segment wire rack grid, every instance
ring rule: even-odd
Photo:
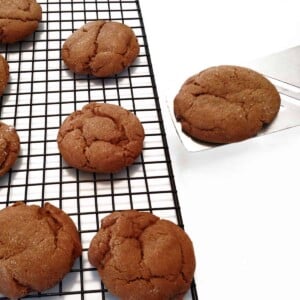
[[[0,100],[0,117],[2,121],[15,127],[19,135],[21,143],[21,151],[17,162],[9,172],[0,179],[0,209],[19,201],[40,205],[49,202],[65,211],[74,221],[80,233],[83,249],[83,253],[63,280],[53,288],[41,293],[33,293],[25,298],[68,299],[113,299],[100,280],[96,270],[88,263],[87,252],[90,241],[98,230],[101,218],[114,211],[130,209],[149,211],[158,216],[173,221],[183,228],[183,225],[162,117],[141,13],[138,1],[132,0],[103,0],[85,1],[71,0],[53,1],[39,0],[43,11],[42,20],[36,32],[23,41],[8,45],[0,45],[0,51],[9,63],[10,73],[9,84]],[[142,123],[145,130],[145,139],[143,152],[133,165],[116,174],[98,174],[81,172],[66,165],[60,156],[56,141],[58,130],[63,120],[71,113],[91,101],[96,101],[117,104],[135,113]],[[66,38],[85,23],[97,19],[118,21],[124,23],[133,29],[139,41],[140,53],[133,65],[119,75],[109,78],[101,79],[90,76],[76,75],[67,69],[61,59],[61,49]],[[198,299],[194,281],[186,299]],[[0,299],[5,299],[1,294]]]

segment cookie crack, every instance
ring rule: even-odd
[[[2,153],[1,157],[2,156],[3,157],[1,161],[0,162],[0,168],[1,170],[4,166],[5,168],[5,165],[7,161],[9,154],[8,156],[9,150],[9,146],[6,139],[4,139],[7,145],[6,146],[4,149],[0,149]]]
[[[55,251],[58,247],[58,237],[60,230],[64,229],[63,228],[62,224],[56,219],[52,216],[50,212],[46,212],[46,216],[47,216],[46,220],[49,228],[53,235],[54,239],[53,239]]]
[[[195,128],[202,131],[207,132],[211,132],[220,131],[224,129],[221,127],[213,126],[215,127],[205,128],[201,127],[193,126]],[[222,124],[222,121],[221,122]]]
[[[125,46],[125,50],[122,52],[114,52],[114,54],[120,56],[121,58],[120,63],[123,69],[127,68],[128,58],[130,55],[128,55],[131,49],[130,44],[131,46],[131,40],[132,39],[128,40]]]
[[[193,92],[190,94],[196,98],[198,98],[204,96],[210,96],[215,98],[224,100],[225,101],[229,101],[229,97],[228,99],[227,95],[217,95],[210,93],[204,92],[200,92],[201,91],[197,92]]]
[[[110,253],[112,248],[111,249],[110,242],[112,238],[112,234],[110,230],[108,233],[107,241],[108,242],[104,243],[100,240],[98,241],[97,246],[98,249],[102,249],[101,244],[104,244],[105,246],[105,250],[102,254],[101,252],[102,258],[100,261],[100,265],[102,269],[103,268],[109,259],[108,255],[109,256],[111,257]]]
[[[20,3],[14,4],[18,7],[15,9],[18,13],[22,13],[23,12],[25,13],[32,12],[30,13],[34,12],[34,8],[37,4],[36,3],[27,1],[26,6],[24,7],[20,6]],[[18,20],[23,18],[14,18],[10,16],[8,16],[10,17],[5,19]],[[0,19],[3,19],[5,18],[2,18],[0,15]],[[31,19],[29,18],[24,18],[27,19]]]
[[[58,232],[63,228],[61,224],[47,212],[46,211],[47,218],[46,216],[46,221],[48,225],[48,227],[52,233],[54,238],[53,241],[55,250],[58,249]],[[27,251],[31,249],[27,247],[25,247],[21,249],[17,249],[19,250],[15,252],[5,256],[4,255],[0,257],[0,259],[4,260],[8,260],[16,256],[18,256]],[[39,240],[37,244],[34,246],[36,247],[45,241],[44,237],[43,239]],[[45,213],[43,213],[42,212],[41,217],[42,219],[45,214]],[[3,242],[2,243],[1,241],[0,246],[5,244]]]
[[[254,102],[250,103],[245,101],[236,101],[232,103],[234,103],[240,106],[240,107],[243,111],[244,112],[244,116],[247,122],[248,122],[252,120],[249,120],[249,115],[252,109],[253,108],[260,105],[262,103],[260,102]],[[266,122],[262,116],[260,116],[256,119],[261,123],[261,126],[268,123],[269,122]],[[255,90],[251,90],[249,94],[250,96],[257,91]],[[246,106],[247,104],[247,108]]]
[[[140,232],[129,236],[117,236],[125,239],[124,240],[124,241],[129,238],[129,239],[133,239],[138,241],[140,245],[141,253],[142,257],[141,262],[144,258],[144,255],[143,244],[141,240],[140,241],[140,237],[146,229],[154,225],[159,219],[158,219],[156,220],[155,220],[142,229],[140,229]],[[111,227],[115,225],[117,223],[117,219],[115,219],[109,226],[105,228],[106,230],[109,228],[110,228],[108,232],[108,238],[106,243],[107,247],[106,251],[103,256],[105,257],[107,253],[111,251],[111,247],[110,245],[112,238],[113,240],[113,235],[111,231],[112,231]],[[98,246],[98,248],[101,242],[102,244],[102,241],[99,241]],[[132,220],[132,223],[134,223],[134,220]]]
[[[33,3],[30,3],[29,1],[25,1],[27,2],[25,7],[20,6],[20,3],[14,4],[17,6],[17,10],[24,12],[27,12],[31,10],[31,7]]]
[[[181,260],[182,261],[181,264],[181,269],[180,274],[184,282],[188,284],[189,282],[189,280],[187,279],[183,269],[184,267],[185,262],[185,258],[183,250],[182,245],[179,240],[178,241],[180,244]]]
[[[206,132],[213,131],[211,132],[218,130],[222,130],[222,128],[217,126],[210,127],[206,127],[208,128],[193,125],[189,122],[188,117],[187,119],[184,115],[189,113],[188,112],[188,111],[193,109],[193,107],[194,103],[191,103],[190,107],[187,108],[185,112],[185,114],[176,115],[176,120],[182,122],[180,123],[185,123],[187,127],[192,128],[194,128],[203,131],[208,131]],[[224,119],[223,119],[219,121],[222,123]]]
[[[29,21],[32,22],[34,21],[39,22],[39,19],[37,18],[32,18],[28,17],[22,18],[15,18],[11,17],[7,18],[1,18],[0,16],[0,20],[3,21],[7,20],[8,21],[20,21],[25,23]]]
[[[16,285],[17,286],[23,290],[24,290],[23,294],[27,294],[31,291],[33,291],[33,289],[30,285],[26,285],[23,283],[17,278],[15,277],[17,276],[13,276],[11,277],[14,282]]]
[[[95,39],[93,43],[94,43],[94,51],[92,55],[88,57],[88,63],[87,61],[89,72],[92,72],[93,68],[91,66],[92,63],[95,59],[98,53],[99,45],[99,43],[97,41],[102,29],[106,23],[101,23],[98,29],[97,35],[96,33]],[[102,66],[97,69],[97,70],[102,68]]]
[[[115,279],[118,280],[126,282],[128,284],[133,283],[137,281],[145,281],[151,283],[151,280],[156,279],[164,279],[171,282],[173,281],[175,281],[169,278],[167,278],[171,276],[173,279],[174,277],[172,274],[168,275],[154,275],[150,273],[149,272],[150,276],[146,277],[142,275],[137,275],[133,278],[129,279],[116,276]],[[122,270],[115,265],[110,265],[110,267],[114,269],[118,274],[119,272],[119,276],[123,274],[127,275],[127,270]]]
[[[117,145],[122,144],[121,147],[123,146],[125,140],[127,142],[126,145],[129,141],[128,135],[127,137],[126,133],[125,126],[117,119],[109,115],[94,109],[93,112],[96,116],[109,119],[116,125],[117,129],[120,134],[120,136],[116,138],[112,138],[107,141],[106,140],[98,139],[93,140],[96,141],[103,141],[108,142],[114,145]],[[87,144],[88,146],[88,143]]]
[[[22,254],[22,253],[27,251],[28,250],[26,247],[23,249],[17,249],[19,250],[15,252],[8,255],[4,255],[0,257],[0,259],[4,261],[19,255]]]
[[[87,57],[86,61],[82,63],[84,67],[85,72],[88,73],[92,73],[93,69],[91,65],[93,61],[94,61],[98,51],[99,46],[97,42],[97,40],[101,30],[105,23],[99,25],[98,31],[95,36],[95,38],[93,42],[94,47],[93,48],[93,53]],[[89,34],[89,32],[84,26],[82,29],[83,34],[84,33]],[[70,56],[70,48],[68,47],[67,46],[64,50],[68,52],[68,56]]]
[[[83,151],[85,159],[85,163],[81,166],[84,168],[88,168],[94,170],[96,170],[96,167],[93,166],[93,163],[92,165],[88,157],[87,152],[88,151],[90,147],[87,144],[84,148],[84,151]]]
[[[148,278],[147,278],[143,276],[136,276],[135,278],[131,279],[126,279],[118,277],[114,278],[121,281],[125,281],[128,284],[134,283],[138,281],[145,281],[150,283],[154,286],[155,285],[151,282],[155,279],[162,279],[174,283],[176,280],[180,275],[175,275],[171,274],[167,275],[154,275],[150,274],[152,275]],[[114,269],[121,274],[124,273],[126,273],[126,271],[122,271],[117,268],[114,265]]]
[[[212,93],[200,92],[199,93],[193,92],[195,93],[191,93],[194,97],[198,98],[202,96],[209,96],[213,97],[217,99],[221,99],[227,102],[230,102],[231,104],[239,106],[242,110],[244,114],[244,117],[247,122],[249,121],[249,114],[252,108],[260,104],[259,102],[255,103],[250,103],[250,104],[245,101],[231,101],[231,98],[233,94],[217,95],[211,94]],[[186,110],[186,112],[187,112],[193,109],[193,107],[197,104],[193,101]],[[205,130],[210,130],[221,129],[218,127],[215,127],[207,129],[200,128],[198,129]],[[182,120],[186,121],[186,119],[182,116],[178,116],[177,120]],[[255,90],[251,90],[251,94],[252,94],[256,91]],[[262,121],[263,125],[265,122]],[[245,106],[248,105],[247,107]]]
[[[89,58],[88,65],[89,63],[89,70],[93,70],[93,72],[97,73],[97,72],[105,67],[105,63],[104,65],[101,65],[96,68],[95,67],[93,68],[90,66],[95,59],[98,53],[99,44],[97,41],[100,35],[102,30],[107,24],[108,23],[103,23],[99,28],[98,32],[94,41],[94,52],[92,56],[90,57]],[[112,49],[108,51],[101,51],[102,54],[107,53],[119,56],[122,58],[120,61],[122,68],[126,68],[127,65],[125,60],[124,62],[124,60],[126,56],[130,50],[131,39],[129,39],[126,44],[125,46],[125,50],[120,52],[116,51],[113,51],[116,49]]]

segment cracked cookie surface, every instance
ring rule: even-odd
[[[19,137],[16,131],[13,127],[6,124],[2,122],[0,122],[0,176],[2,176],[8,172],[15,162],[18,156],[20,149],[20,144]]]
[[[255,136],[262,128],[266,124],[271,123],[276,116],[280,108],[280,96],[273,84],[259,73],[247,68],[236,66],[225,66],[211,67],[189,78],[183,85],[174,100],[174,111],[176,119],[181,123],[182,129],[185,133],[194,138],[201,141],[216,143],[227,143],[239,141]]]
[[[42,207],[35,205],[25,205],[22,201],[0,210],[0,293],[15,299],[22,297],[33,291],[43,291],[57,284],[71,268],[75,260],[81,253],[81,246],[78,232],[71,218],[61,210],[52,205],[47,203]]]
[[[130,211],[115,212],[102,219],[101,224],[101,228],[91,241],[88,253],[88,257],[91,264],[96,267],[102,280],[109,291],[124,300],[137,300],[144,299],[148,300],[175,299],[183,299],[184,294],[187,292],[191,284],[195,268],[195,257],[192,242],[186,233],[177,225],[167,220],[160,219],[151,213],[128,210]]]
[[[7,62],[4,57],[0,54],[0,96],[2,95],[7,85],[9,76],[9,66]]]
[[[65,161],[71,166],[81,170],[89,172],[110,173],[118,172],[125,167],[131,165],[142,152],[144,137],[144,130],[142,125],[138,118],[131,112],[119,106],[112,104],[92,102],[86,105],[80,110],[74,112],[66,118],[59,130],[57,140],[60,152]]]
[[[36,30],[38,26],[42,16],[42,12],[41,7],[35,0],[0,0],[0,43],[11,43],[19,41],[23,39],[32,33]]]
[[[116,22],[102,21],[100,20],[87,23],[71,35],[65,42],[62,49],[62,58],[69,69],[78,74],[90,74],[99,77],[108,77],[119,73],[133,63],[139,53],[139,45],[136,36],[131,28],[124,24]]]

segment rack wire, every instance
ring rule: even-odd
[[[87,257],[87,251],[92,238],[98,230],[102,218],[113,211],[129,209],[149,211],[160,217],[171,220],[183,228],[183,224],[160,107],[142,16],[138,1],[134,0],[71,0],[53,1],[39,0],[43,11],[42,20],[36,32],[23,41],[8,45],[0,45],[0,51],[9,63],[10,77],[8,86],[0,100],[0,116],[2,121],[15,127],[20,137],[21,151],[18,160],[9,173],[0,178],[0,209],[19,201],[40,205],[47,201],[64,210],[73,219],[80,233],[83,249],[83,253],[63,280],[53,288],[41,293],[33,293],[24,298],[69,299],[115,299],[107,290],[99,279],[96,269],[89,264]],[[135,113],[141,121],[145,130],[145,140],[142,154],[133,165],[116,174],[104,174],[84,173],[66,165],[59,153],[56,141],[58,130],[63,120],[71,113],[91,101],[96,101],[117,104]],[[110,78],[101,79],[90,76],[77,75],[68,70],[61,59],[61,49],[64,42],[73,32],[87,22],[98,19],[118,21],[124,23],[133,29],[139,41],[140,53],[134,64],[122,73]],[[194,281],[186,299],[198,299]],[[5,299],[1,294],[0,299]]]

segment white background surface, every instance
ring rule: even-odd
[[[162,110],[185,228],[194,243],[197,261],[196,280],[199,299],[204,300],[228,299],[233,300],[300,299],[300,199],[299,195],[300,151],[300,127],[294,128],[249,140],[244,142],[195,153],[188,152],[180,142],[173,126],[167,106],[168,99],[173,99],[185,79],[207,67],[220,64],[242,64],[264,55],[295,46],[300,44],[300,23],[298,1],[223,1],[219,0],[159,1],[140,0],[141,7]]]

